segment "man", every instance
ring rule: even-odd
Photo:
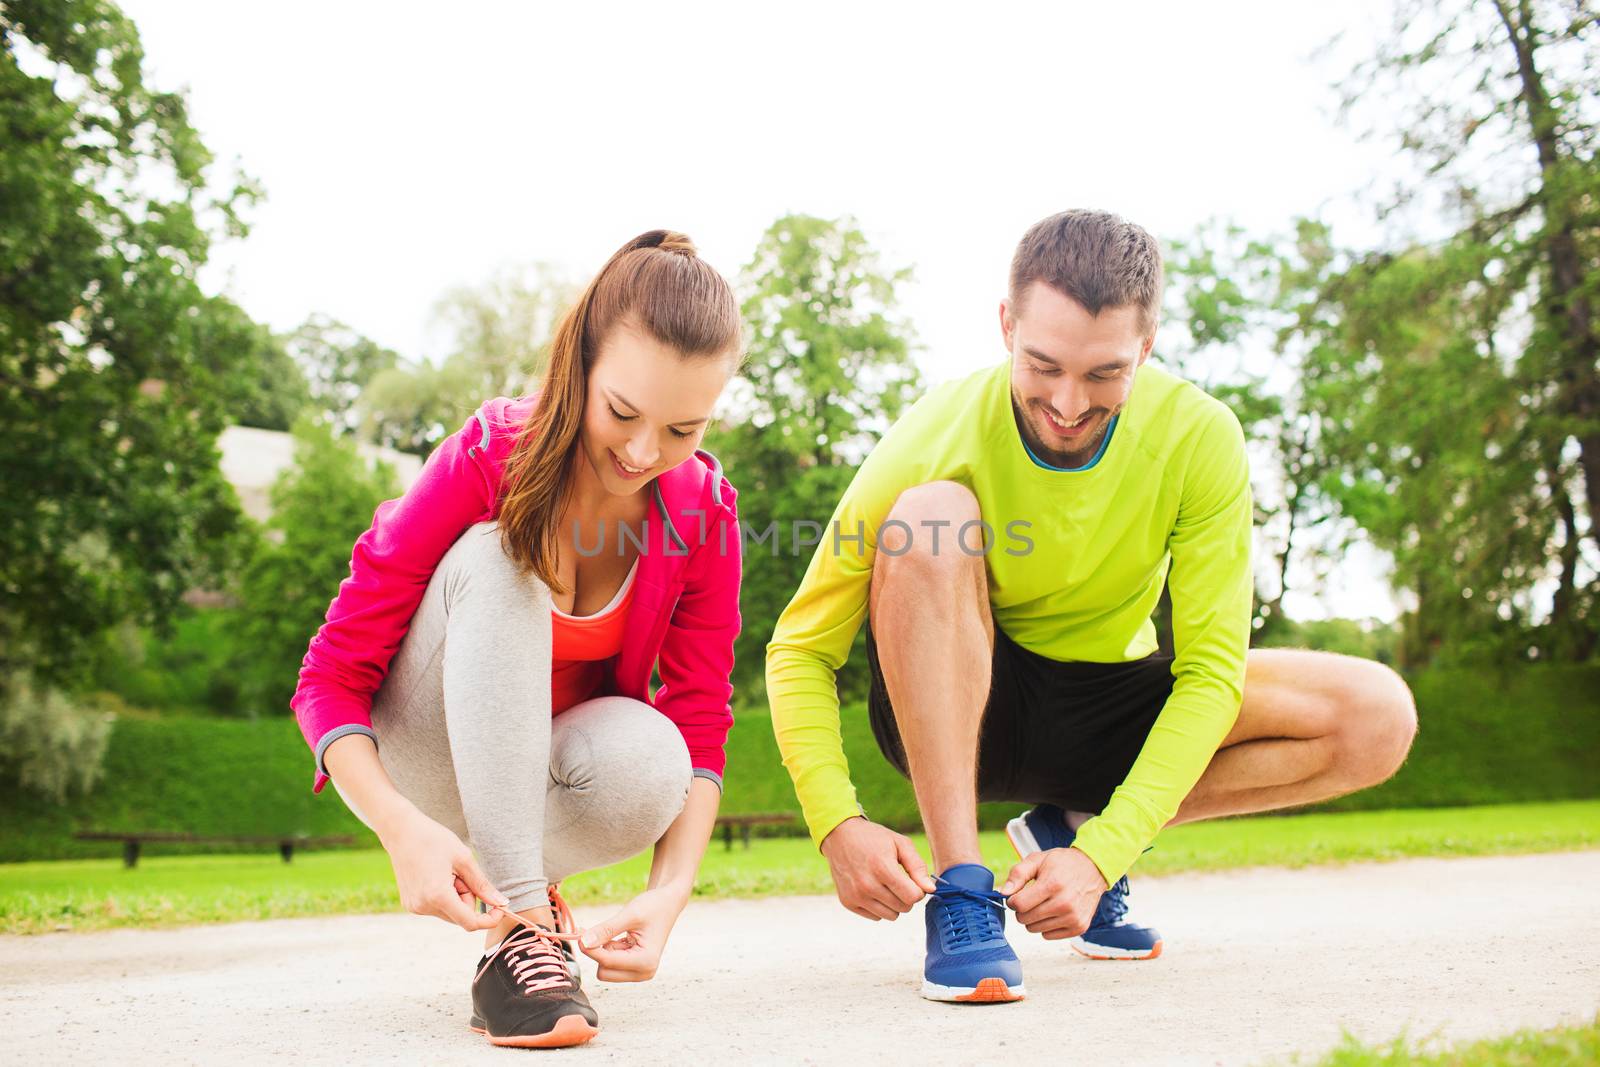
[[[1249,650],[1251,501],[1245,445],[1239,423],[1225,405],[1147,361],[1154,345],[1163,279],[1159,250],[1148,232],[1109,213],[1073,210],[1040,221],[1021,239],[999,313],[1007,361],[929,392],[890,430],[857,472],[768,648],[767,675],[774,729],[812,834],[828,862],[842,904],[863,917],[892,920],[929,895],[923,996],[940,1000],[1018,1000],[1024,993],[1020,965],[1003,932],[1006,906],[1027,930],[1099,958],[1155,959],[1160,935],[1126,918],[1127,870],[1167,824],[1308,804],[1378,783],[1399,768],[1416,729],[1410,692],[1394,672],[1373,662],[1305,651]],[[835,679],[864,620],[872,679],[869,713],[881,750],[912,782],[939,877],[931,878],[908,839],[870,820],[857,804],[842,749]],[[1020,859],[997,892],[979,851],[975,806],[981,799],[1036,804],[1007,828]],[[1151,613],[1168,585],[1175,655],[1159,657]]]

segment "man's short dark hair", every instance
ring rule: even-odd
[[[1035,281],[1042,281],[1097,316],[1105,308],[1132,306],[1139,308],[1141,328],[1147,336],[1154,331],[1159,313],[1163,283],[1163,267],[1158,243],[1146,230],[1112,213],[1087,209],[1071,209],[1046,218],[1029,229],[1017,247],[1010,270],[1009,296],[1013,315],[1020,314],[1023,299]]]

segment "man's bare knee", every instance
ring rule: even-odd
[[[872,598],[875,605],[885,586],[903,580],[913,583],[918,592],[963,584],[974,585],[974,573],[982,574],[985,540],[981,525],[981,514],[977,500],[970,490],[956,482],[940,481],[916,486],[900,494],[880,528],[872,581]]]
[[[980,529],[981,513],[978,502],[970,490],[956,482],[940,481],[916,486],[900,494],[880,530],[878,551],[880,560],[913,562],[944,561],[967,567],[974,558],[981,559],[985,540]]]
[[[1338,752],[1340,765],[1350,787],[1358,789],[1373,786],[1393,776],[1405,761],[1417,731],[1417,716],[1411,692],[1401,677],[1387,666],[1369,661],[1354,661],[1335,695],[1339,703],[1336,720],[1340,723]]]

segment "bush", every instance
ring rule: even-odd
[[[100,774],[110,723],[107,713],[79,704],[58,690],[37,684],[27,673],[16,672],[0,680],[0,767],[20,788],[57,802],[65,800],[70,789],[90,790]]]
[[[62,806],[8,784],[0,784],[0,861],[117,854],[117,845],[70,841],[75,829],[164,830],[261,835],[358,833],[365,844],[375,843],[331,789],[315,797],[310,792],[312,760],[292,720],[124,719],[112,729],[102,784],[95,793]],[[1600,667],[1543,667],[1508,674],[1462,671],[1425,672],[1414,679],[1422,727],[1411,759],[1392,782],[1323,806],[1327,810],[1444,806],[1600,797]],[[799,810],[765,710],[739,711],[729,743],[724,813],[793,812]],[[910,785],[878,754],[863,704],[846,704],[842,719],[845,748],[861,802],[872,818],[903,830],[920,824]],[[1019,808],[1013,805],[984,805],[979,822],[994,829]]]
[[[242,713],[238,681],[234,665],[239,656],[231,640],[232,609],[221,607],[186,608],[172,623],[170,634],[164,637],[147,628],[128,625],[108,631],[95,663],[91,685],[94,690],[114,695],[124,704],[174,715],[237,715]]]
[[[1380,786],[1323,805],[1321,810],[1357,810],[1570,799],[1600,796],[1600,665],[1548,665],[1507,669],[1436,669],[1417,672],[1409,677],[1418,708],[1419,731],[1409,758],[1396,777]]]
[[[330,788],[322,795],[311,795],[313,762],[293,720],[287,717],[253,721],[194,718],[144,719],[120,716],[112,728],[101,781],[95,792],[63,806],[8,784],[0,785],[0,861],[108,856],[120,853],[118,843],[72,841],[74,830],[164,831],[272,836],[288,834],[320,835],[358,833],[368,845],[373,840]],[[152,846],[148,851],[186,851],[178,846]]]

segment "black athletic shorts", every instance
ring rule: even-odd
[[[996,627],[991,688],[981,728],[978,761],[978,800],[1052,803],[1071,811],[1099,812],[1126,778],[1172,688],[1171,657],[1154,655],[1126,663],[1059,662],[1022,648]],[[868,705],[871,725],[880,749],[901,774],[909,777],[906,756],[884,681],[869,621],[867,643],[871,682]]]

